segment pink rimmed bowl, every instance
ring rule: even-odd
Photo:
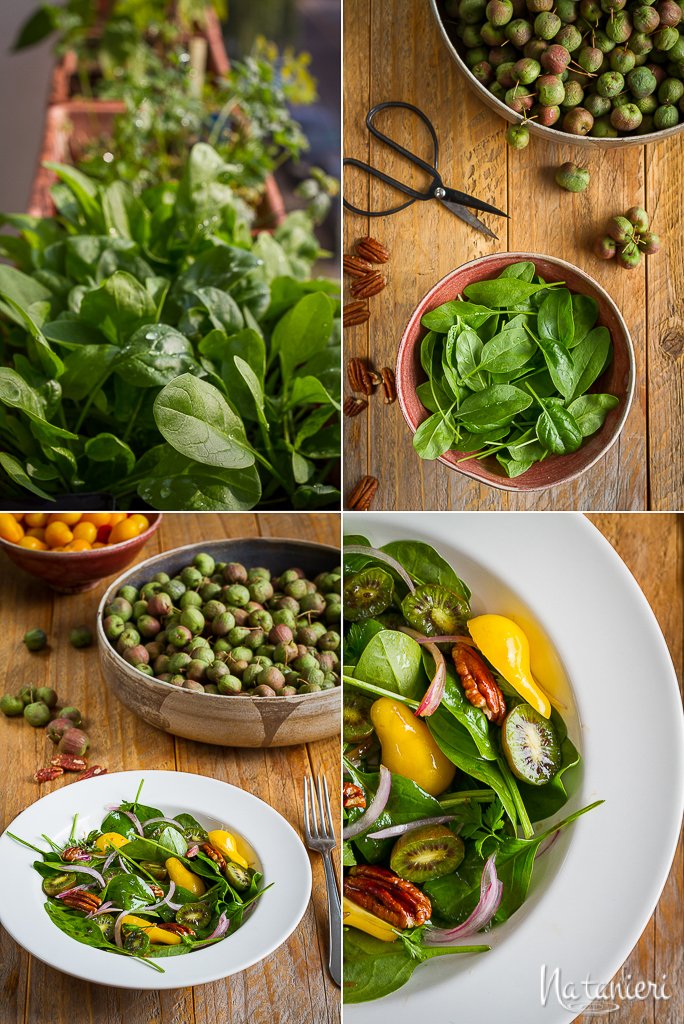
[[[591,388],[590,392],[615,394],[619,399],[619,405],[609,412],[601,429],[586,439],[578,451],[560,456],[549,456],[516,478],[508,478],[494,456],[480,460],[453,449],[439,458],[444,465],[482,483],[512,492],[523,492],[541,490],[574,480],[597,463],[616,441],[627,419],[635,387],[635,362],[633,346],[627,326],[617,306],[605,290],[592,278],[577,267],[563,260],[544,255],[516,252],[506,252],[485,256],[469,262],[449,273],[422,298],[409,320],[399,345],[396,368],[397,397],[404,417],[413,434],[429,414],[419,399],[416,389],[426,378],[420,362],[420,345],[428,329],[421,325],[422,317],[442,304],[460,296],[469,284],[495,278],[510,264],[522,261],[533,262],[539,275],[549,282],[562,280],[572,292],[590,296],[597,301],[599,309],[597,326],[605,326],[610,332],[613,345],[612,362]]]

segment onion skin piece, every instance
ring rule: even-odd
[[[456,927],[448,929],[429,927],[425,932],[423,938],[424,944],[432,946],[449,945],[456,939],[468,937],[483,929],[491,922],[499,908],[503,894],[503,883],[498,879],[495,866],[495,854],[487,859],[483,869],[479,902],[473,911],[465,921]]]
[[[392,777],[390,771],[381,763],[380,768],[380,779],[376,793],[366,811],[352,823],[343,828],[343,839],[350,839],[360,834],[371,827],[384,810],[390,795]]]

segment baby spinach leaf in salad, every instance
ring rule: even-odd
[[[536,859],[560,831],[602,801],[574,810],[557,823],[548,821],[570,801],[572,771],[581,761],[562,716],[516,653],[530,644],[518,623],[491,610],[473,617],[470,590],[450,565],[428,543],[403,540],[375,548],[366,537],[345,537],[344,746],[344,998],[348,1003],[380,998],[405,984],[418,964],[437,955],[487,951],[473,936],[508,919],[527,900]],[[573,306],[560,290],[547,290],[544,326],[546,338],[564,327]],[[509,273],[498,300],[523,294],[514,290],[519,282],[530,284],[528,267],[522,266],[519,277]],[[525,294],[541,297],[542,288]]]
[[[428,380],[418,385],[418,395],[430,415],[418,426],[412,443],[421,458],[433,460],[454,449],[480,459],[493,456],[509,477],[516,477],[550,455],[560,455],[577,450],[586,438],[601,429],[609,412],[620,404],[616,395],[587,393],[612,361],[612,342],[608,329],[596,325],[599,309],[594,298],[573,293],[560,282],[548,283],[537,275],[533,264],[521,261],[506,268],[496,279],[472,283],[464,289],[465,299],[450,300],[425,314],[420,323],[429,330],[421,345],[421,363]]]

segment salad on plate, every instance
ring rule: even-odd
[[[561,711],[532,674],[529,638],[517,622],[492,610],[473,616],[469,587],[435,549],[422,541],[400,540],[375,548],[366,537],[350,536],[344,545],[344,851],[344,1000],[350,1004],[380,998],[404,985],[420,963],[437,956],[487,952],[489,931],[512,916],[527,899],[535,863],[563,828],[602,801],[598,801],[558,820],[554,818],[569,800],[571,779],[581,761]]]

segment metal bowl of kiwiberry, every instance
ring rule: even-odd
[[[621,313],[607,292],[583,270],[558,258],[530,253],[498,253],[473,260],[450,272],[423,297],[410,317],[399,346],[396,367],[397,398],[412,435],[416,457],[440,463],[482,483],[515,493],[540,490],[572,481],[595,466],[616,442],[628,416],[635,388],[635,357],[629,332]]]
[[[430,0],[430,6],[449,54],[469,85],[494,112],[518,127],[509,129],[509,142],[516,148],[524,148],[530,135],[586,147],[619,148],[658,142],[684,129],[684,15],[676,0],[661,0],[653,6],[630,0],[550,0]]]

